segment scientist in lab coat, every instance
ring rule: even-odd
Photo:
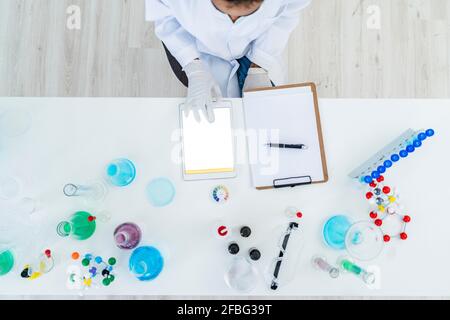
[[[282,56],[290,35],[299,22],[299,11],[307,6],[313,0],[146,0],[146,19],[155,22],[155,33],[163,43],[171,66],[178,78],[189,89],[185,106],[187,114],[192,110],[196,119],[200,122],[200,111],[210,122],[214,121],[214,101],[218,101],[222,96],[231,97],[241,97],[242,91],[253,88],[284,84],[286,80],[286,72]]]

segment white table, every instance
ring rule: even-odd
[[[248,164],[239,163],[237,179],[219,181],[183,182],[179,165],[171,161],[173,143],[170,136],[178,127],[178,105],[181,99],[53,98],[0,98],[0,111],[10,108],[27,108],[33,115],[32,127],[25,135],[15,138],[1,138],[0,166],[2,174],[14,175],[24,181],[23,195],[38,199],[41,207],[34,215],[35,230],[44,230],[43,236],[24,251],[35,254],[46,247],[52,248],[57,260],[56,269],[33,282],[19,277],[23,256],[19,258],[13,272],[0,278],[0,295],[28,294],[68,295],[77,293],[66,288],[66,269],[70,262],[69,256],[72,251],[91,252],[104,256],[113,255],[118,258],[117,279],[110,287],[87,291],[86,294],[157,295],[237,295],[224,283],[223,274],[231,259],[226,250],[226,244],[215,239],[211,230],[214,220],[221,219],[236,226],[247,224],[253,228],[252,238],[243,247],[258,245],[274,227],[286,223],[283,212],[287,205],[297,206],[304,214],[301,225],[305,241],[295,281],[275,292],[268,289],[262,278],[251,295],[300,296],[450,296],[450,274],[446,271],[450,262],[449,237],[450,215],[448,211],[450,192],[448,167],[450,158],[450,100],[319,100],[330,179],[329,183],[281,190],[257,191],[251,188]],[[409,127],[418,129],[432,127],[437,135],[425,143],[422,149],[404,160],[386,175],[387,180],[400,189],[403,201],[413,220],[408,228],[409,240],[391,242],[378,258],[368,265],[378,265],[382,271],[379,289],[370,289],[350,274],[334,280],[311,267],[311,256],[323,253],[332,263],[343,253],[327,248],[321,238],[321,228],[326,219],[335,213],[348,213],[357,220],[368,219],[368,205],[361,190],[356,189],[346,174]],[[55,228],[58,221],[85,207],[82,203],[64,197],[61,190],[65,182],[81,183],[102,177],[105,164],[116,157],[126,157],[134,161],[137,167],[137,179],[127,188],[111,188],[103,208],[112,212],[113,218],[106,224],[98,223],[98,230],[91,239],[81,242],[56,237]],[[137,222],[144,231],[143,244],[152,244],[161,248],[166,256],[166,267],[156,280],[146,283],[135,280],[127,270],[129,252],[119,250],[113,245],[112,232],[117,225],[128,220]],[[146,199],[144,189],[149,180],[159,176],[169,177],[175,184],[177,193],[173,204],[163,208],[153,208]],[[231,200],[222,207],[210,201],[210,190],[219,183],[225,184],[231,192]],[[234,100],[236,127],[243,127],[241,100]],[[0,214],[9,217],[5,208],[10,205],[2,201]],[[245,143],[237,147],[245,153]]]

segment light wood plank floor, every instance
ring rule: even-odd
[[[185,90],[171,73],[160,43],[154,35],[152,24],[144,21],[144,0],[0,0],[0,96],[185,96]],[[313,4],[302,13],[301,23],[292,36],[287,54],[289,65],[289,82],[314,81],[318,84],[320,97],[373,98],[377,97],[394,98],[450,98],[450,0],[313,0]],[[81,30],[66,29],[66,9],[71,5],[78,5],[81,9]],[[370,23],[377,14],[378,7],[380,16],[380,29],[369,28]],[[120,297],[139,299],[146,297]]]
[[[1,0],[0,5],[0,96],[185,96],[185,90],[171,73],[160,43],[153,34],[153,25],[144,21],[144,0]],[[292,36],[288,50],[289,74],[290,82],[313,81],[318,82],[320,97],[355,97],[417,98],[428,97],[439,98],[450,97],[450,0],[313,0],[313,4],[302,13],[301,23]],[[66,29],[67,7],[74,4],[81,8],[81,30]],[[367,26],[372,17],[376,17],[379,7],[380,29],[372,29]]]

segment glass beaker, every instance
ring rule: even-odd
[[[132,273],[141,281],[149,281],[155,279],[161,272],[163,268],[164,264],[164,260],[159,250],[154,247],[150,246],[143,246],[135,249],[132,253],[130,257],[129,264],[129,268]]]
[[[325,224],[323,228],[323,236],[327,245],[334,249],[343,250],[341,249],[346,249],[349,254],[356,259],[363,261],[368,261],[376,258],[381,252],[384,246],[383,234],[380,228],[377,227],[368,221],[363,221],[352,223],[349,218],[343,215],[338,215],[330,218]]]
[[[108,164],[106,169],[107,179],[111,184],[115,186],[122,187],[126,186],[132,183],[135,178],[136,174],[136,170],[134,164],[130,160],[126,159],[117,159]]]
[[[78,211],[72,215],[68,221],[63,221],[58,224],[57,229],[57,233],[62,237],[72,236],[75,240],[85,240],[89,238],[94,234],[96,227],[95,217],[89,213],[84,211]]]
[[[141,239],[141,231],[138,225],[128,222],[120,225],[116,228],[114,232],[114,236],[115,242],[118,247],[122,249],[134,249],[139,243]]]

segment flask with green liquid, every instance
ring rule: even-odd
[[[85,240],[91,237],[95,231],[96,227],[95,217],[89,213],[84,211],[78,211],[72,215],[68,221],[63,221],[58,224],[57,229],[57,233],[62,237],[72,236],[75,240]]]
[[[9,250],[5,250],[7,251],[0,252],[0,276],[1,276],[5,275],[11,271],[14,265],[14,257],[11,251]]]

